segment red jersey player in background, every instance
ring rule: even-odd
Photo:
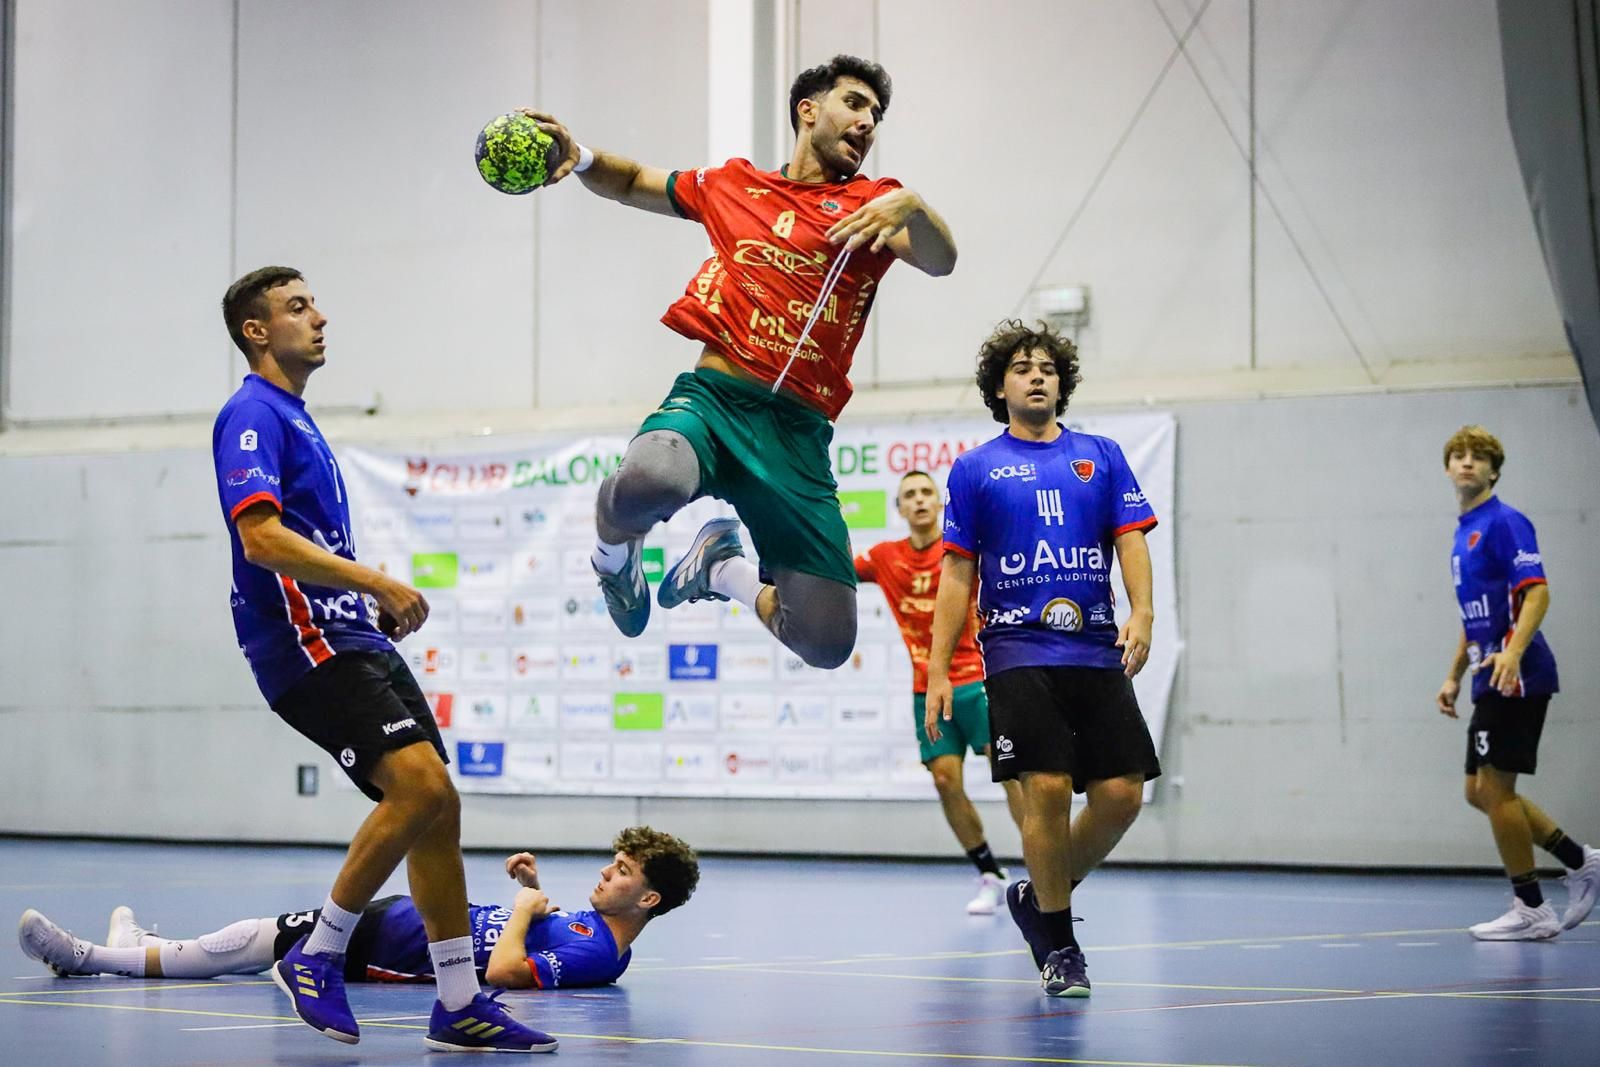
[[[833,420],[850,396],[849,368],[882,275],[897,258],[933,276],[953,270],[957,251],[945,223],[916,193],[887,178],[870,179],[858,174],[889,103],[892,81],[877,63],[838,55],[830,63],[803,71],[790,90],[790,118],[797,137],[790,162],[778,171],[763,171],[742,158],[699,170],[666,171],[581,145],[551,116],[529,111],[562,143],[566,154],[546,185],[575,172],[589,191],[635,208],[688,219],[704,226],[714,250],[661,321],[701,347],[694,371],[681,375],[630,444],[620,467],[599,489],[593,563],[613,619],[625,637],[643,632],[651,611],[640,551],[646,532],[701,495],[730,502],[749,530],[761,567],[744,557],[735,518],[713,519],[698,533],[686,556],[664,574],[656,599],[663,608],[698,599],[735,600],[751,608],[780,641],[812,666],[831,670],[849,658],[856,636],[855,571],[828,455]]]
[[[915,727],[922,762],[930,772],[949,826],[981,875],[979,893],[966,907],[969,914],[994,914],[1004,894],[1007,875],[998,864],[986,840],[980,816],[964,789],[963,772],[966,749],[988,756],[990,736],[982,654],[977,643],[976,604],[972,607],[950,663],[949,678],[954,691],[954,717],[943,724],[939,740],[929,740],[924,723],[933,614],[944,552],[940,490],[930,475],[920,470],[903,475],[897,491],[897,509],[911,529],[909,538],[879,543],[854,559],[859,580],[878,583],[900,628],[913,664]],[[1013,819],[1021,829],[1021,796],[1019,782],[1005,781],[1006,797]]]

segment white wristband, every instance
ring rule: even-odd
[[[574,171],[580,173],[589,169],[593,164],[595,157],[591,149],[579,143],[577,144],[578,152],[578,160],[573,169]]]

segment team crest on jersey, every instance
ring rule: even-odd
[[[1071,468],[1080,481],[1087,483],[1091,480],[1095,472],[1096,466],[1094,460],[1084,459],[1074,459],[1071,464]]]
[[[1469,533],[1467,541],[1467,546],[1469,550],[1474,549],[1481,539],[1481,531],[1474,530]]]
[[[593,929],[588,925],[580,921],[574,920],[568,924],[569,930],[583,937],[592,937],[594,933]]]
[[[843,208],[839,203],[831,199],[826,199],[820,202],[819,207],[824,211],[836,214],[842,212]]]

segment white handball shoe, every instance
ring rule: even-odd
[[[1546,902],[1535,908],[1529,907],[1519,898],[1513,897],[1512,908],[1502,916],[1494,920],[1469,927],[1470,934],[1478,940],[1497,941],[1543,940],[1555,937],[1562,931],[1562,926],[1550,904]]]
[[[143,947],[143,939],[151,933],[138,925],[130,907],[123,905],[114,908],[110,916],[106,945],[112,948],[132,948]]]
[[[982,873],[980,881],[980,885],[977,895],[965,906],[968,915],[990,915],[995,914],[1004,897],[1009,874],[1003,869],[999,876],[989,873]]]
[[[61,978],[87,974],[82,968],[90,950],[90,943],[59,927],[36,910],[28,909],[22,915],[18,925],[18,938],[21,948],[28,956],[45,964],[47,968]]]
[[[1568,892],[1568,904],[1561,921],[1562,929],[1567,930],[1575,928],[1586,919],[1600,897],[1600,849],[1584,846],[1584,864],[1563,878]]]

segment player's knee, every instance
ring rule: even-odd
[[[849,659],[855,645],[855,627],[852,619],[847,632],[824,632],[814,634],[800,640],[795,650],[808,665],[818,669],[831,670],[840,667]],[[841,626],[840,631],[846,629]]]
[[[1142,807],[1143,782],[1129,779],[1114,779],[1101,783],[1096,797],[1102,808],[1102,814],[1125,829],[1131,826],[1136,819]]]
[[[1480,811],[1485,810],[1485,806],[1479,794],[1476,778],[1470,777],[1466,779],[1464,790],[1464,798],[1470,806]]]
[[[953,797],[963,792],[963,784],[958,768],[954,770],[941,760],[937,760],[929,765],[929,769],[935,789],[943,797]]]
[[[634,442],[620,467],[605,483],[600,494],[601,516],[614,525],[630,529],[650,526],[671,516],[693,499],[698,490],[699,474],[698,460],[687,440],[680,435],[663,431],[652,431]]]
[[[1064,775],[1034,772],[1026,774],[1022,787],[1025,808],[1028,815],[1048,814],[1053,815],[1070,810],[1072,795],[1071,779]]]

